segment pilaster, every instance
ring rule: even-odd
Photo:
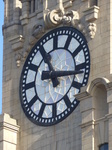
[[[82,121],[81,125],[82,133],[82,150],[88,150],[86,149],[93,150],[94,150],[94,126],[95,128],[94,123],[95,123],[94,120],[94,112],[93,101],[92,96],[89,96],[91,95],[87,92],[86,91],[82,92],[75,97],[80,101],[80,109],[82,116]]]

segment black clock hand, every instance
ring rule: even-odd
[[[84,72],[82,71],[43,71],[42,74],[41,78],[42,80],[51,79],[64,76],[73,75],[80,74]]]
[[[42,46],[40,52],[42,55],[45,63],[47,63],[49,68],[50,72],[53,71],[54,71],[54,69],[51,63],[50,64],[51,56],[51,55],[47,53],[46,52]],[[51,81],[52,79],[53,87],[56,87],[59,83],[58,79],[56,78],[52,78]]]

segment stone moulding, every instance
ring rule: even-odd
[[[88,22],[92,22],[98,19],[99,6],[98,8],[98,6],[94,6],[92,7],[91,7],[84,11],[85,15],[85,20]]]
[[[95,120],[90,120],[92,121],[89,121],[85,123],[80,124],[81,129],[82,128],[85,128],[92,125],[94,126],[95,124]]]
[[[26,15],[20,16],[21,24],[24,25],[28,24],[29,18],[28,14],[24,14]]]

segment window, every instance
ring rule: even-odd
[[[99,149],[100,150],[108,150],[108,143],[104,143],[106,144],[101,145]]]
[[[90,7],[91,7],[95,5],[96,7],[98,4],[98,0],[91,0],[89,1],[90,5],[89,3]]]
[[[30,14],[36,12],[36,10],[41,9],[43,8],[42,1],[40,0],[29,0],[29,12]]]

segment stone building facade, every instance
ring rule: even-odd
[[[0,149],[3,150],[75,150],[101,150],[101,146],[104,144],[108,144],[108,149],[112,150],[112,55],[112,40],[112,23],[111,25],[112,17],[112,0],[38,0],[4,0],[4,17],[3,34],[4,38],[3,61],[3,87],[2,110],[2,114],[0,117]],[[28,120],[23,111],[20,102],[19,88],[21,72],[25,61],[31,49],[35,44],[44,34],[53,29],[64,25],[71,26],[77,29],[86,37],[90,51],[91,65],[89,80],[87,86],[82,87],[80,93],[75,96],[80,102],[77,108],[72,113],[72,114],[63,121],[53,126],[47,127],[42,127],[34,124],[29,120]]]

